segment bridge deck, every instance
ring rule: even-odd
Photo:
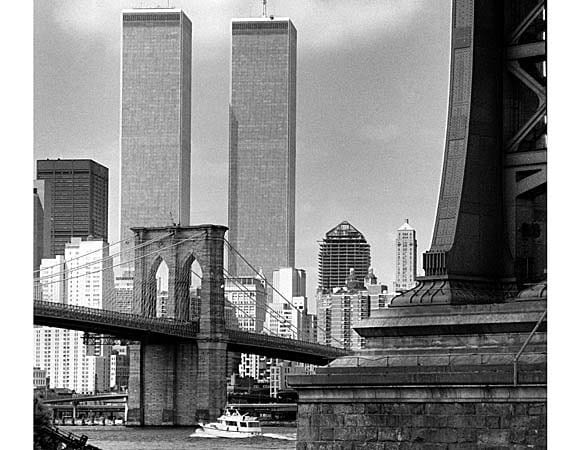
[[[195,322],[185,322],[171,319],[146,317],[138,315],[105,310],[36,300],[34,304],[34,324],[54,327],[71,329],[94,333],[107,334],[122,338],[140,341],[165,340],[169,341],[184,340],[199,340],[199,324]],[[227,329],[228,351],[249,353],[295,361],[305,362],[319,365],[323,365],[337,358],[348,355],[346,350],[309,342],[232,329]]]

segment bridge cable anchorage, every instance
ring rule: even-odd
[[[302,312],[280,292],[257,270],[253,267],[249,261],[234,247],[224,237],[224,241],[230,251],[232,251],[244,261],[249,267],[251,269],[259,276],[265,278],[265,283],[284,300],[297,311],[300,313]],[[335,337],[330,337],[337,342],[344,349],[344,344],[340,340]],[[317,324],[317,328],[326,333],[326,330]]]
[[[165,239],[173,234],[172,232],[165,235],[143,243],[133,247],[133,248],[124,249],[120,251],[101,258],[96,260],[91,261],[76,267],[71,267],[62,273],[65,274],[93,265],[109,260],[112,260],[116,257],[124,253],[127,253],[144,247],[159,240]],[[95,250],[64,261],[66,265],[70,262],[87,256],[94,253],[101,252],[101,249]],[[34,278],[34,281],[40,281],[62,275],[61,272],[59,273],[47,275]],[[46,270],[52,268],[58,267],[58,265],[54,265],[40,270]],[[110,244],[109,246],[106,248],[110,248]]]
[[[297,338],[291,338],[301,341],[303,340],[300,337],[301,333],[297,326],[288,321],[286,317],[278,315],[280,314],[272,308],[266,303],[264,306],[266,314],[267,313],[281,323],[287,323],[289,329],[295,329],[297,334]],[[224,269],[224,274],[228,275],[228,279],[237,281],[242,287],[236,285],[241,292],[247,295],[252,298],[253,293],[247,290],[237,277],[232,277],[226,269]],[[246,317],[256,319],[247,313],[246,312]],[[276,333],[275,334],[276,336],[283,337]],[[272,334],[273,333],[271,330],[267,330]],[[237,307],[237,305],[233,304],[232,305]],[[264,325],[263,328],[267,328]]]

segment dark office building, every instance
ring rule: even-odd
[[[231,90],[230,113],[229,174],[229,241],[257,268],[262,267],[265,274],[271,274],[277,268],[295,266],[295,182],[296,134],[296,29],[289,18],[233,19],[232,24]],[[230,254],[230,270],[234,276],[253,276],[252,270],[239,259],[233,260]]]
[[[64,255],[65,245],[73,237],[86,238],[90,236],[107,240],[108,234],[108,169],[92,160],[37,160],[37,180],[45,180],[48,187],[44,193],[44,222],[49,221],[51,235],[43,249],[43,258],[52,258],[56,255]]]
[[[350,274],[350,269],[354,269],[354,279],[363,286],[365,277],[367,276],[371,261],[370,254],[370,246],[362,234],[347,221],[343,221],[334,228],[327,232],[324,239],[318,244],[320,245],[318,259],[318,288],[325,291],[345,286]]]

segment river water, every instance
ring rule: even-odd
[[[201,429],[191,428],[142,428],[118,426],[73,426],[65,427],[60,428],[78,435],[86,434],[89,438],[87,442],[104,450],[186,450],[191,449],[218,450],[259,449],[295,449],[296,443],[296,427],[262,427],[263,435],[257,437],[236,439],[211,437],[205,434]]]

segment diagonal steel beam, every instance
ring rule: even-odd
[[[545,0],[539,0],[537,4],[529,13],[509,35],[507,39],[507,45],[515,45],[518,40],[527,29],[543,10],[545,5]]]

